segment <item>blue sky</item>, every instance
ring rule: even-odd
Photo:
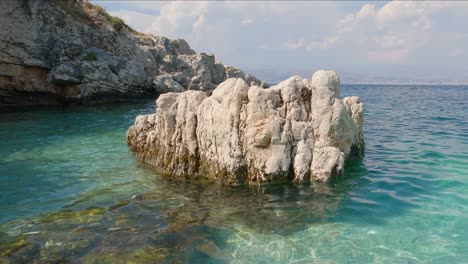
[[[461,1],[451,2],[422,1],[412,2],[358,2],[354,1],[336,2],[303,1],[295,2],[239,2],[199,2],[111,1],[91,1],[106,8],[110,14],[120,17],[137,30],[148,33],[174,38],[185,38],[195,51],[215,54],[218,61],[227,64],[236,66],[258,75],[276,72],[308,74],[320,68],[336,70],[348,80],[358,76],[364,80],[379,78],[395,80],[410,80],[435,81],[442,80],[468,82],[468,2]]]

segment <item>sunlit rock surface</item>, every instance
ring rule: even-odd
[[[209,97],[204,91],[192,91],[163,94],[157,101],[157,110],[155,114],[138,116],[134,125],[130,127],[127,133],[127,142],[140,160],[155,166],[163,172],[170,175],[190,177],[196,175],[202,175],[227,184],[259,184],[267,182],[292,181],[300,183],[310,181],[328,181],[332,175],[343,173],[345,159],[352,155],[360,155],[364,147],[362,130],[363,116],[363,105],[357,96],[340,99],[340,80],[334,71],[316,71],[311,80],[295,76],[267,89],[255,85],[250,87],[243,79],[233,78],[226,80],[217,87]]]

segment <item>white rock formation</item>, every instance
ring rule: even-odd
[[[292,180],[296,182],[319,181],[328,181],[332,175],[343,173],[345,159],[351,154],[355,155],[362,152],[364,145],[362,130],[363,116],[363,105],[356,96],[339,99],[340,85],[338,76],[332,71],[317,71],[310,80],[294,76],[268,89],[257,86],[250,86],[241,78],[231,78],[220,84],[209,97],[203,91],[191,91],[161,95],[157,101],[157,110],[155,114],[138,116],[134,125],[130,127],[127,133],[127,140],[130,147],[141,160],[157,167],[167,174],[181,176],[203,175],[228,184],[259,184],[267,182]]]

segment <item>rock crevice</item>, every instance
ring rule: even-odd
[[[295,76],[267,89],[254,85],[250,86],[241,78],[231,78],[221,83],[209,97],[204,91],[188,91],[180,93],[168,93],[160,96],[157,102],[157,110],[155,114],[138,116],[134,125],[130,127],[127,133],[127,142],[139,159],[155,166],[167,174],[188,177],[195,175],[202,175],[229,184],[261,184],[267,182],[292,181],[300,183],[311,181],[328,181],[332,175],[343,173],[345,159],[351,155],[360,155],[364,147],[362,130],[363,116],[363,105],[357,96],[340,99],[340,85],[338,76],[333,71],[317,71],[310,80]]]

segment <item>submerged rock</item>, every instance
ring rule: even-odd
[[[231,78],[220,84],[209,97],[204,91],[188,91],[181,93],[170,93],[161,95],[157,101],[157,110],[155,114],[138,116],[134,125],[130,127],[127,133],[127,142],[140,160],[153,165],[169,175],[184,176],[203,175],[227,184],[259,184],[267,182],[285,181],[306,182],[310,180],[317,181],[328,181],[332,175],[343,173],[345,159],[351,155],[360,154],[364,147],[362,130],[363,116],[363,105],[357,96],[340,99],[340,80],[334,71],[317,71],[310,80],[295,76],[267,89],[254,85],[250,87],[242,78]]]
[[[13,252],[27,245],[27,241],[24,237],[20,237],[15,240],[10,242],[6,242],[0,243],[0,258],[4,257]],[[1,258],[0,260],[0,263],[4,263],[1,260]]]

